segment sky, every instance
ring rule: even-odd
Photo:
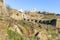
[[[49,12],[60,13],[60,0],[5,0],[6,5],[8,5],[12,8],[19,10],[21,9],[24,10],[32,10],[34,8],[38,11],[44,11]]]

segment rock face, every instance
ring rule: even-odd
[[[43,31],[42,29],[40,33],[39,31],[38,38],[41,40],[47,40],[48,39],[47,36],[47,31],[43,29]]]
[[[6,12],[7,14],[6,7],[4,1],[5,0],[0,0],[0,16],[4,15],[5,16]]]
[[[0,40],[7,40],[7,36],[6,27],[6,23],[1,21],[0,22]]]
[[[12,9],[11,11],[10,9],[10,17],[16,20],[22,20],[22,15],[23,13],[17,10]]]

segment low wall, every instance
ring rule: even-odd
[[[45,24],[50,25],[56,26],[56,19],[46,20],[48,19],[39,19],[41,20],[37,19],[24,19],[25,21],[37,23]]]
[[[56,24],[56,28],[60,28],[60,19],[57,19]]]

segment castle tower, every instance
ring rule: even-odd
[[[0,0],[0,16],[7,14],[6,13],[6,7],[4,1],[5,0]]]

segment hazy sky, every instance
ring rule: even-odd
[[[34,8],[35,8],[39,11],[44,11],[51,12],[60,13],[60,0],[7,0],[5,1],[7,5],[9,5],[13,8],[17,9],[18,10],[22,9],[25,10],[30,10]]]

